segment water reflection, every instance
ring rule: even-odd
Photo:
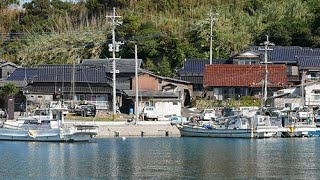
[[[317,179],[320,174],[319,169],[320,160],[317,150],[320,146],[320,138],[296,139],[260,139],[256,140],[240,139],[187,138],[128,138],[124,141],[120,138],[112,138],[108,139],[98,139],[91,143],[46,143],[24,142],[0,142],[0,150],[2,157],[0,160],[0,173],[3,178],[51,179],[70,178],[91,178],[108,179],[112,178],[139,179],[159,178],[170,179],[200,178],[205,179],[233,178],[248,179],[256,178],[313,179]]]

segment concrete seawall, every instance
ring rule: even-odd
[[[139,122],[136,124],[128,123],[125,121],[115,121],[111,122],[85,122],[88,123],[93,123],[99,126],[98,133],[98,137],[127,137],[136,136],[134,137],[148,136],[165,137],[180,136],[180,133],[176,126],[174,126],[170,125],[170,122],[166,121],[143,121]]]

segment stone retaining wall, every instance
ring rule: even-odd
[[[140,124],[136,125],[132,124],[121,124],[115,125],[109,124],[111,125],[99,125],[98,133],[98,137],[118,137],[139,136],[137,137],[146,136],[155,136],[159,137],[176,136],[180,136],[180,133],[176,126],[172,126],[169,124]]]

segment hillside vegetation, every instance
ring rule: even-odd
[[[158,74],[168,76],[175,76],[176,70],[180,68],[185,58],[209,58],[210,22],[209,18],[210,10],[214,13],[219,13],[214,17],[213,40],[214,58],[225,58],[235,53],[243,50],[250,45],[257,45],[264,41],[267,34],[275,45],[316,47],[320,47],[320,0],[194,0],[87,0],[76,3],[64,2],[60,0],[37,0],[24,4],[24,9],[13,8],[12,3],[17,3],[17,0],[5,1],[0,1],[0,58],[9,61],[26,66],[35,66],[42,64],[71,63],[84,58],[101,58],[112,57],[108,51],[108,45],[111,41],[111,22],[105,15],[111,15],[113,6],[117,8],[117,14],[122,16],[122,24],[118,26],[116,31],[117,41],[125,42],[117,56],[125,58],[134,58],[134,44],[138,44],[138,57],[143,59],[146,68]]]

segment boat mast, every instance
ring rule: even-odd
[[[73,61],[72,72],[72,77],[71,82],[72,80],[71,85],[71,93],[72,97],[71,106],[73,109],[75,106],[75,61]],[[76,62],[79,62],[79,58],[80,60],[79,56],[76,60],[78,61]]]
[[[265,62],[261,63],[265,65],[264,80],[264,86],[263,84],[264,89],[262,93],[263,97],[261,105],[261,109],[262,108],[266,106],[267,96],[267,91],[268,75],[268,68],[267,64],[269,63],[268,61],[268,57],[267,52],[268,50],[272,50],[273,49],[269,49],[268,46],[274,46],[274,44],[269,41],[269,38],[267,34],[267,40],[263,43],[264,47],[264,49],[260,49],[260,50],[264,50],[264,61]]]
[[[138,64],[137,49],[137,45],[135,45],[135,122],[136,126],[139,120],[138,109],[139,105],[138,100],[138,88],[139,90],[138,83]]]

